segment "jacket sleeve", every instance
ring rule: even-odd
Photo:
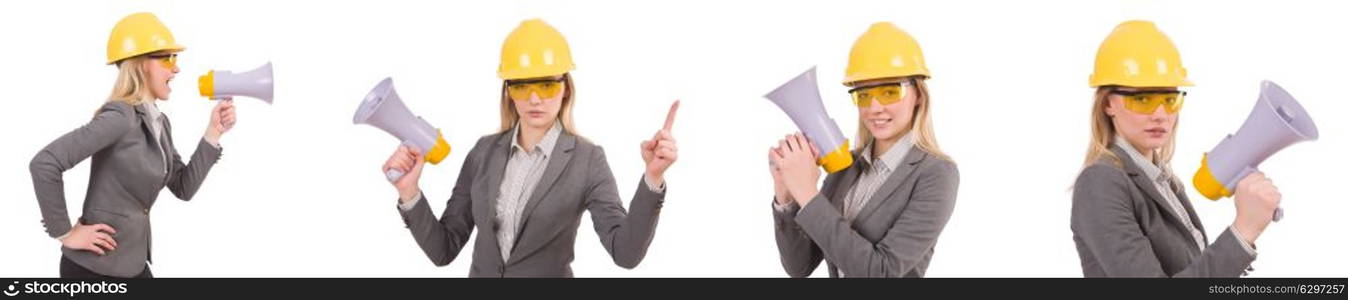
[[[430,260],[437,266],[445,266],[452,262],[467,244],[475,224],[472,215],[472,202],[471,191],[478,167],[485,158],[479,153],[487,138],[482,138],[469,153],[463,164],[445,209],[438,221],[429,208],[426,197],[422,195],[410,210],[405,211],[399,209],[402,218],[417,243]]]
[[[820,250],[796,222],[795,217],[800,209],[795,203],[791,203],[786,210],[779,210],[775,207],[772,208],[776,243],[778,248],[781,263],[788,276],[797,278],[808,277],[818,266],[823,258]]]
[[[170,160],[169,177],[167,188],[178,198],[185,201],[190,200],[200,188],[210,170],[222,155],[222,149],[208,143],[203,137],[198,143],[189,163],[184,164],[176,150],[172,151],[172,156]],[[171,135],[171,127],[166,116],[163,135]],[[167,140],[172,141],[171,137]]]
[[[31,160],[29,167],[44,226],[50,237],[58,237],[68,232],[72,226],[69,219],[64,195],[63,172],[98,152],[114,144],[135,127],[137,118],[132,108],[124,103],[110,102],[102,107],[90,122],[58,138],[39,151]]]
[[[618,266],[629,269],[637,266],[643,259],[653,238],[668,185],[662,192],[653,191],[643,180],[638,180],[638,186],[631,202],[631,213],[625,210],[619,197],[614,177],[601,147],[595,146],[588,176],[591,180],[586,188],[586,206],[590,213],[595,230],[605,248]]]

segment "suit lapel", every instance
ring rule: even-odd
[[[563,133],[558,136],[556,147],[553,150],[547,166],[542,176],[531,194],[521,215],[520,226],[517,226],[515,244],[517,250],[521,239],[519,238],[522,231],[528,224],[532,212],[541,202],[568,165],[573,156],[576,143],[576,137],[567,133]]]
[[[157,161],[150,163],[158,167],[156,170],[162,170],[166,169],[163,152],[155,150],[163,147],[162,142],[154,138],[153,129],[148,114],[142,105],[132,105],[139,121],[142,133],[146,142],[151,147],[147,147],[153,156],[159,158]],[[143,206],[147,208],[151,206],[155,199],[154,194],[149,197],[143,197],[141,200]],[[161,178],[161,185],[166,183],[167,175]]]
[[[844,169],[838,182],[832,186],[828,194],[828,199],[835,208],[841,214],[845,214],[844,205],[847,195],[852,188],[859,176],[862,168],[857,164],[862,164],[860,152],[865,150],[855,150],[852,154],[854,163],[852,167]]]
[[[498,135],[497,139],[489,153],[485,167],[487,183],[485,200],[487,205],[485,210],[488,214],[488,220],[495,224],[497,218],[496,207],[505,170],[506,164],[510,155],[510,134],[514,131],[508,131]],[[494,236],[499,227],[495,225],[490,227]]]
[[[161,113],[160,116],[160,121],[162,128],[161,136],[158,140],[160,144],[159,146],[162,151],[163,160],[162,161],[165,165],[165,169],[164,183],[166,186],[174,172],[172,158],[176,152],[175,148],[173,146],[173,141],[170,133],[171,131],[171,126],[167,117]]]
[[[1173,225],[1183,229],[1185,238],[1189,241],[1190,246],[1196,245],[1196,241],[1193,240],[1192,234],[1189,234],[1184,223],[1180,218],[1179,215],[1156,188],[1153,178],[1149,178],[1125,151],[1124,151],[1116,145],[1111,147],[1112,152],[1124,162],[1125,171],[1136,186],[1145,192],[1148,198],[1164,212],[1167,220],[1173,223]],[[1182,196],[1180,192],[1176,192],[1177,197],[1186,208],[1188,208],[1186,201],[1187,197]]]
[[[162,149],[163,146],[161,142],[155,138],[153,131],[153,127],[151,123],[150,117],[147,112],[145,112],[142,105],[133,105],[133,106],[141,125],[142,132],[149,144],[153,145],[152,149]],[[160,156],[162,165],[163,154],[159,155]]]
[[[902,163],[898,165],[897,169],[893,170],[882,186],[873,194],[854,219],[854,222],[867,218],[882,204],[887,201],[890,197],[898,188],[913,172],[917,168],[913,167],[927,157],[926,153],[914,147],[905,156]]]

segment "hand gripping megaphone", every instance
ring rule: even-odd
[[[400,140],[405,145],[419,149],[424,155],[427,162],[437,164],[445,158],[450,152],[450,147],[439,131],[421,118],[413,114],[404,104],[396,93],[391,78],[385,78],[377,84],[373,90],[366,95],[355,114],[353,120],[353,124],[368,124],[391,134]],[[396,181],[404,175],[401,171],[390,169],[385,174],[390,182]]]
[[[834,120],[829,117],[823,105],[816,81],[815,73],[816,67],[811,68],[770,92],[764,96],[782,109],[792,120],[808,139],[814,142],[821,156],[817,161],[829,174],[845,169],[853,163],[849,148],[849,142],[843,134]]]
[[[1262,81],[1260,94],[1253,110],[1244,123],[1234,135],[1228,135],[1211,151],[1205,154],[1200,167],[1193,179],[1194,186],[1202,195],[1211,200],[1232,196],[1239,181],[1249,174],[1256,171],[1257,166],[1273,154],[1293,143],[1318,139],[1318,129],[1305,109],[1285,90],[1271,81]],[[1276,221],[1282,219],[1282,209],[1278,207],[1272,220]]]
[[[218,99],[235,96],[244,96],[259,99],[272,105],[273,99],[273,81],[272,64],[269,62],[264,65],[249,71],[239,73],[223,70],[213,70],[199,77],[199,87],[200,95],[212,99]]]

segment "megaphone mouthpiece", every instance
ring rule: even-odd
[[[272,64],[268,62],[262,66],[245,72],[240,73],[224,70],[212,70],[198,78],[200,95],[211,99],[219,99],[236,96],[243,96],[263,100],[269,104],[273,104],[273,93],[274,85],[273,81]]]

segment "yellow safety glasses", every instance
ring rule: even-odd
[[[154,59],[159,61],[163,67],[170,70],[176,67],[177,54],[158,54],[156,55],[147,55],[147,57]]]
[[[1138,91],[1134,92],[1117,90],[1110,93],[1122,96],[1125,108],[1133,112],[1141,114],[1150,114],[1154,113],[1158,106],[1163,106],[1168,114],[1174,114],[1180,111],[1183,103],[1183,99],[1187,92],[1181,91],[1167,91],[1163,92],[1147,91]]]
[[[907,90],[905,87],[912,85],[909,81],[890,83],[856,88],[849,90],[855,105],[859,107],[869,107],[874,99],[882,105],[887,105],[899,102],[906,96]]]
[[[560,93],[564,84],[563,79],[541,79],[539,80],[529,80],[507,83],[507,90],[508,94],[514,101],[528,101],[531,94],[537,94],[540,99],[545,100],[554,98]]]

